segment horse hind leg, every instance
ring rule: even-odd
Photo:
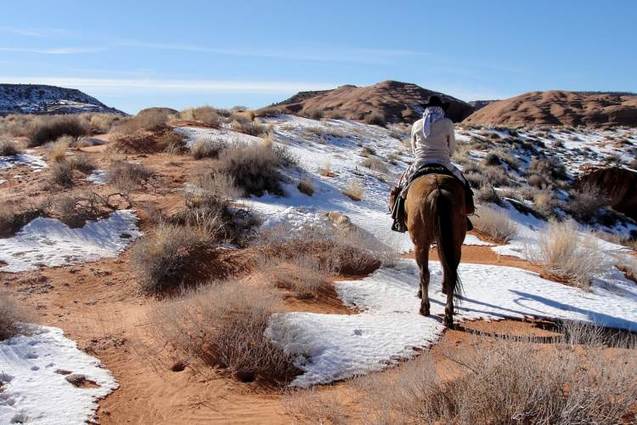
[[[430,304],[428,288],[430,279],[430,273],[428,267],[428,259],[429,249],[421,248],[416,247],[415,251],[417,264],[418,264],[420,273],[420,287],[418,295],[421,300],[420,314],[424,316],[430,316]]]

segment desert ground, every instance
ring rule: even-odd
[[[550,423],[637,423],[637,243],[637,224],[627,211],[610,208],[625,202],[626,187],[606,187],[584,177],[594,168],[636,169],[637,131],[629,126],[585,127],[537,125],[511,127],[456,123],[457,150],[453,158],[473,186],[478,207],[473,229],[465,240],[459,272],[464,288],[452,330],[443,326],[444,300],[440,287],[441,269],[435,246],[430,255],[432,316],[419,316],[419,276],[409,235],[393,232],[386,202],[390,188],[411,161],[408,125],[354,120],[203,107],[179,111],[155,107],[131,117],[96,113],[41,116],[9,115],[0,121],[0,423],[59,424],[231,424]]]

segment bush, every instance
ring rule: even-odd
[[[570,425],[587,424],[610,425],[631,423],[637,398],[637,357],[628,353],[635,347],[634,342],[629,343],[629,349],[604,350],[599,330],[570,330],[553,345],[532,343],[532,340],[499,339],[479,344],[477,338],[468,349],[442,355],[450,361],[442,369],[432,354],[427,353],[391,374],[377,374],[357,379],[354,384],[358,398],[353,401],[313,395],[308,399],[299,395],[289,405],[304,423],[350,423],[385,424],[453,424],[462,425],[485,424],[551,424]],[[346,422],[331,422],[332,418],[347,418]],[[354,401],[361,409],[352,410],[351,405]]]
[[[50,168],[50,178],[51,182],[59,186],[66,188],[72,187],[74,185],[73,178],[73,169],[69,161],[62,160],[64,161],[55,162]]]
[[[5,140],[1,140],[0,143],[0,156],[14,156],[19,154],[23,152],[17,147],[17,145],[13,142]]]
[[[218,367],[228,370],[241,381],[248,382],[257,379],[277,384],[287,384],[300,372],[294,365],[292,356],[287,354],[266,336],[266,331],[270,318],[277,310],[278,298],[270,291],[250,285],[242,281],[228,281],[226,282],[211,282],[208,286],[189,293],[181,300],[168,303],[159,307],[153,318],[159,333],[178,352],[190,356],[206,365]]]
[[[361,184],[357,181],[351,180],[346,186],[343,190],[343,194],[347,196],[351,199],[355,201],[361,201],[364,196],[364,189]]]
[[[71,144],[71,138],[67,136],[62,136],[55,141],[51,146],[50,144],[48,156],[50,161],[59,162],[64,161],[66,157],[66,152]]]
[[[196,121],[208,127],[213,128],[219,128],[221,124],[222,120],[221,116],[215,108],[208,106],[202,106],[204,107],[191,108],[180,112],[179,117],[182,119]]]
[[[544,190],[542,191],[537,191],[533,196],[533,202],[535,210],[541,214],[545,217],[549,218],[555,215],[555,209],[557,206],[557,202],[553,195],[553,192],[549,190]]]
[[[260,265],[259,268],[266,276],[267,280],[277,287],[289,290],[298,298],[302,299],[315,298],[323,291],[330,287],[328,278],[330,271],[325,269],[319,260],[310,255],[301,255],[286,262],[272,262]]]
[[[302,193],[307,194],[305,195],[311,196],[314,194],[315,190],[311,180],[307,179],[301,179],[297,185],[297,189]]]
[[[551,157],[542,159],[534,158],[529,165],[528,172],[530,174],[536,174],[543,177],[547,180],[551,181],[560,180],[564,180],[568,177],[566,167],[557,158]]]
[[[13,337],[23,331],[24,325],[27,318],[25,313],[20,309],[9,295],[0,293],[0,341]]]
[[[571,197],[564,206],[565,209],[572,214],[575,218],[584,222],[590,222],[595,218],[600,209],[610,204],[610,201],[601,188],[596,185],[590,184],[586,184],[581,187],[576,189],[571,193]]]
[[[168,122],[172,114],[170,111],[163,108],[149,108],[139,112],[136,116],[120,120],[112,129],[113,132],[123,134],[133,134],[142,131],[162,131],[168,129]]]
[[[195,141],[191,148],[191,152],[194,159],[212,158],[216,158],[219,156],[220,152],[224,150],[227,146],[226,142],[222,139],[209,140],[203,139]]]
[[[502,201],[499,195],[495,190],[494,187],[489,184],[483,184],[475,194],[475,199],[480,203],[488,203],[501,204]]]
[[[389,171],[387,167],[384,162],[377,158],[373,157],[369,157],[364,159],[361,163],[362,166],[370,169],[377,172],[385,174]]]
[[[480,206],[475,217],[473,219],[473,223],[477,231],[495,242],[505,244],[517,233],[517,226],[509,217],[507,213],[496,209],[484,206]]]
[[[38,120],[34,121],[28,144],[29,147],[36,147],[55,140],[63,136],[68,136],[76,138],[86,135],[88,133],[87,129],[80,121],[78,117],[72,116],[54,116],[52,117],[42,117]]]
[[[141,164],[133,163],[122,161],[113,161],[108,172],[108,182],[123,192],[129,192],[138,188],[153,175],[152,171]]]
[[[375,125],[383,127],[386,125],[386,121],[384,116],[382,114],[378,113],[370,113],[364,117],[364,122],[367,124],[371,125]]]
[[[582,288],[589,288],[593,277],[607,269],[608,265],[595,237],[589,234],[580,234],[574,222],[570,221],[560,223],[552,221],[541,232],[537,247],[535,249],[531,247],[527,248],[529,259],[543,268],[546,273],[558,279]]]
[[[87,155],[79,154],[72,157],[69,161],[71,168],[79,171],[84,174],[89,174],[96,168],[94,164]]]
[[[187,145],[184,136],[171,130],[168,130],[158,136],[157,137],[156,142],[158,146],[158,149],[164,152],[174,154],[179,154],[187,152]]]
[[[254,115],[243,112],[237,112],[232,114],[230,126],[232,130],[242,133],[250,135],[259,137],[265,135],[268,131],[268,127],[254,120]]]
[[[270,145],[261,143],[243,144],[236,143],[230,146],[220,152],[216,167],[217,171],[228,175],[234,180],[235,184],[247,194],[260,196],[267,192],[277,195],[283,195],[281,184],[283,178],[278,168],[289,165],[289,156],[284,148],[274,148]]]
[[[21,228],[35,218],[42,214],[42,209],[39,207],[32,207],[21,210],[20,211],[16,205],[3,202],[0,205],[0,238],[6,238],[12,236]]]
[[[149,294],[160,294],[167,290],[176,289],[185,284],[184,280],[191,268],[196,266],[198,257],[206,246],[207,240],[204,234],[191,227],[178,226],[166,224],[160,224],[149,234],[140,239],[133,247],[131,260],[139,278],[139,284],[142,291]]]
[[[97,113],[91,115],[89,119],[89,124],[92,134],[101,134],[108,133],[111,129],[118,121],[122,119],[122,116],[118,114],[101,113]]]

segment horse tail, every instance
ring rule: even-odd
[[[451,290],[455,298],[461,298],[463,292],[461,279],[458,274],[458,267],[460,259],[456,252],[454,244],[454,224],[452,219],[453,213],[452,198],[451,193],[443,189],[439,188],[432,192],[430,209],[431,213],[432,225],[437,246],[438,255],[444,272],[443,288],[444,294]]]

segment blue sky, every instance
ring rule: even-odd
[[[345,84],[365,85],[388,79],[408,81],[467,100],[509,97],[526,91],[551,89],[637,91],[637,2],[633,1],[390,1],[194,1],[138,1],[2,0],[0,19],[0,82],[44,83],[79,88],[108,104],[132,113],[146,106],[168,106],[178,108],[207,104],[223,107],[242,105],[254,107],[281,100],[299,90],[327,88]]]

